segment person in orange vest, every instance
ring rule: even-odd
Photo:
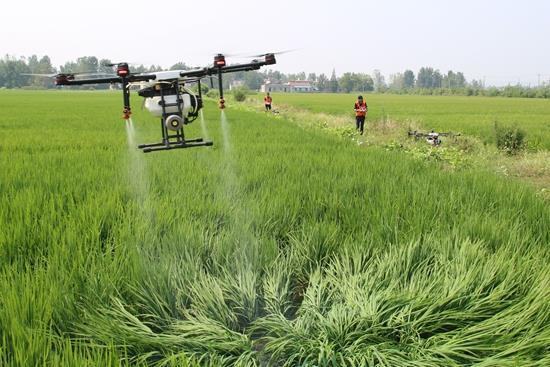
[[[264,103],[266,111],[266,112],[271,110],[272,98],[268,92],[267,94],[264,98]]]
[[[357,131],[359,131],[361,135],[363,135],[364,129],[364,123],[368,112],[368,108],[367,103],[363,101],[363,97],[359,94],[357,101],[354,106],[354,110],[356,114],[356,127]]]

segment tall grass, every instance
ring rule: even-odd
[[[204,116],[215,147],[144,155],[143,177],[148,180],[146,202],[140,199],[127,175],[130,163],[123,121],[116,121],[120,106],[117,93],[0,92],[0,365],[59,365],[258,366],[262,365],[373,366],[545,366],[550,364],[550,275],[548,271],[550,208],[529,189],[485,172],[439,170],[436,163],[420,163],[399,152],[390,152],[374,147],[360,149],[334,137],[301,129],[288,122],[230,109],[226,110],[232,150],[225,151],[218,111],[209,102]],[[158,121],[135,109],[134,123],[139,143],[158,139]],[[188,126],[188,136],[200,135],[200,123]],[[40,121],[39,129],[28,121]]]

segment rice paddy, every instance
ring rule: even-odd
[[[529,187],[483,170],[441,170],[437,162],[418,162],[405,153],[373,146],[365,149],[322,131],[306,130],[286,120],[231,108],[221,112],[209,101],[200,120],[186,127],[188,137],[209,135],[215,146],[142,155],[132,145],[159,140],[158,121],[139,109],[139,100],[134,97],[134,115],[128,125],[120,118],[120,95],[108,92],[0,91],[0,366],[148,366],[550,366],[550,207]],[[483,133],[485,127],[467,123],[456,128]],[[513,101],[528,111],[541,101]],[[544,125],[544,111],[525,124]],[[540,130],[541,146],[550,147],[544,126]],[[345,113],[350,102],[334,108]],[[459,120],[452,112],[446,121]],[[317,107],[327,103],[320,95]]]
[[[526,131],[528,140],[532,149],[550,150],[550,101],[542,99],[444,96],[393,95],[389,94],[364,94],[369,107],[369,120],[377,120],[383,117],[401,121],[410,121],[428,129],[434,129],[438,131],[453,131],[469,135],[476,136],[486,143],[494,143],[494,122],[507,126],[518,126]],[[275,93],[274,98],[274,103],[291,105],[314,112],[327,113],[338,116],[345,115],[353,117],[353,104],[358,94],[327,94]]]

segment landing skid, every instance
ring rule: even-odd
[[[214,142],[210,141],[205,141],[201,138],[197,138],[195,139],[191,139],[173,142],[168,141],[160,143],[145,144],[137,145],[140,150],[141,148],[144,153],[176,149],[182,149],[195,147],[206,146],[212,146]]]

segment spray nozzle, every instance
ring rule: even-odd
[[[123,109],[123,113],[122,118],[126,120],[130,119],[131,115],[131,110],[132,109],[124,107],[126,108]]]
[[[225,100],[222,98],[220,98],[219,103],[219,107],[220,109],[224,109],[225,107]]]

